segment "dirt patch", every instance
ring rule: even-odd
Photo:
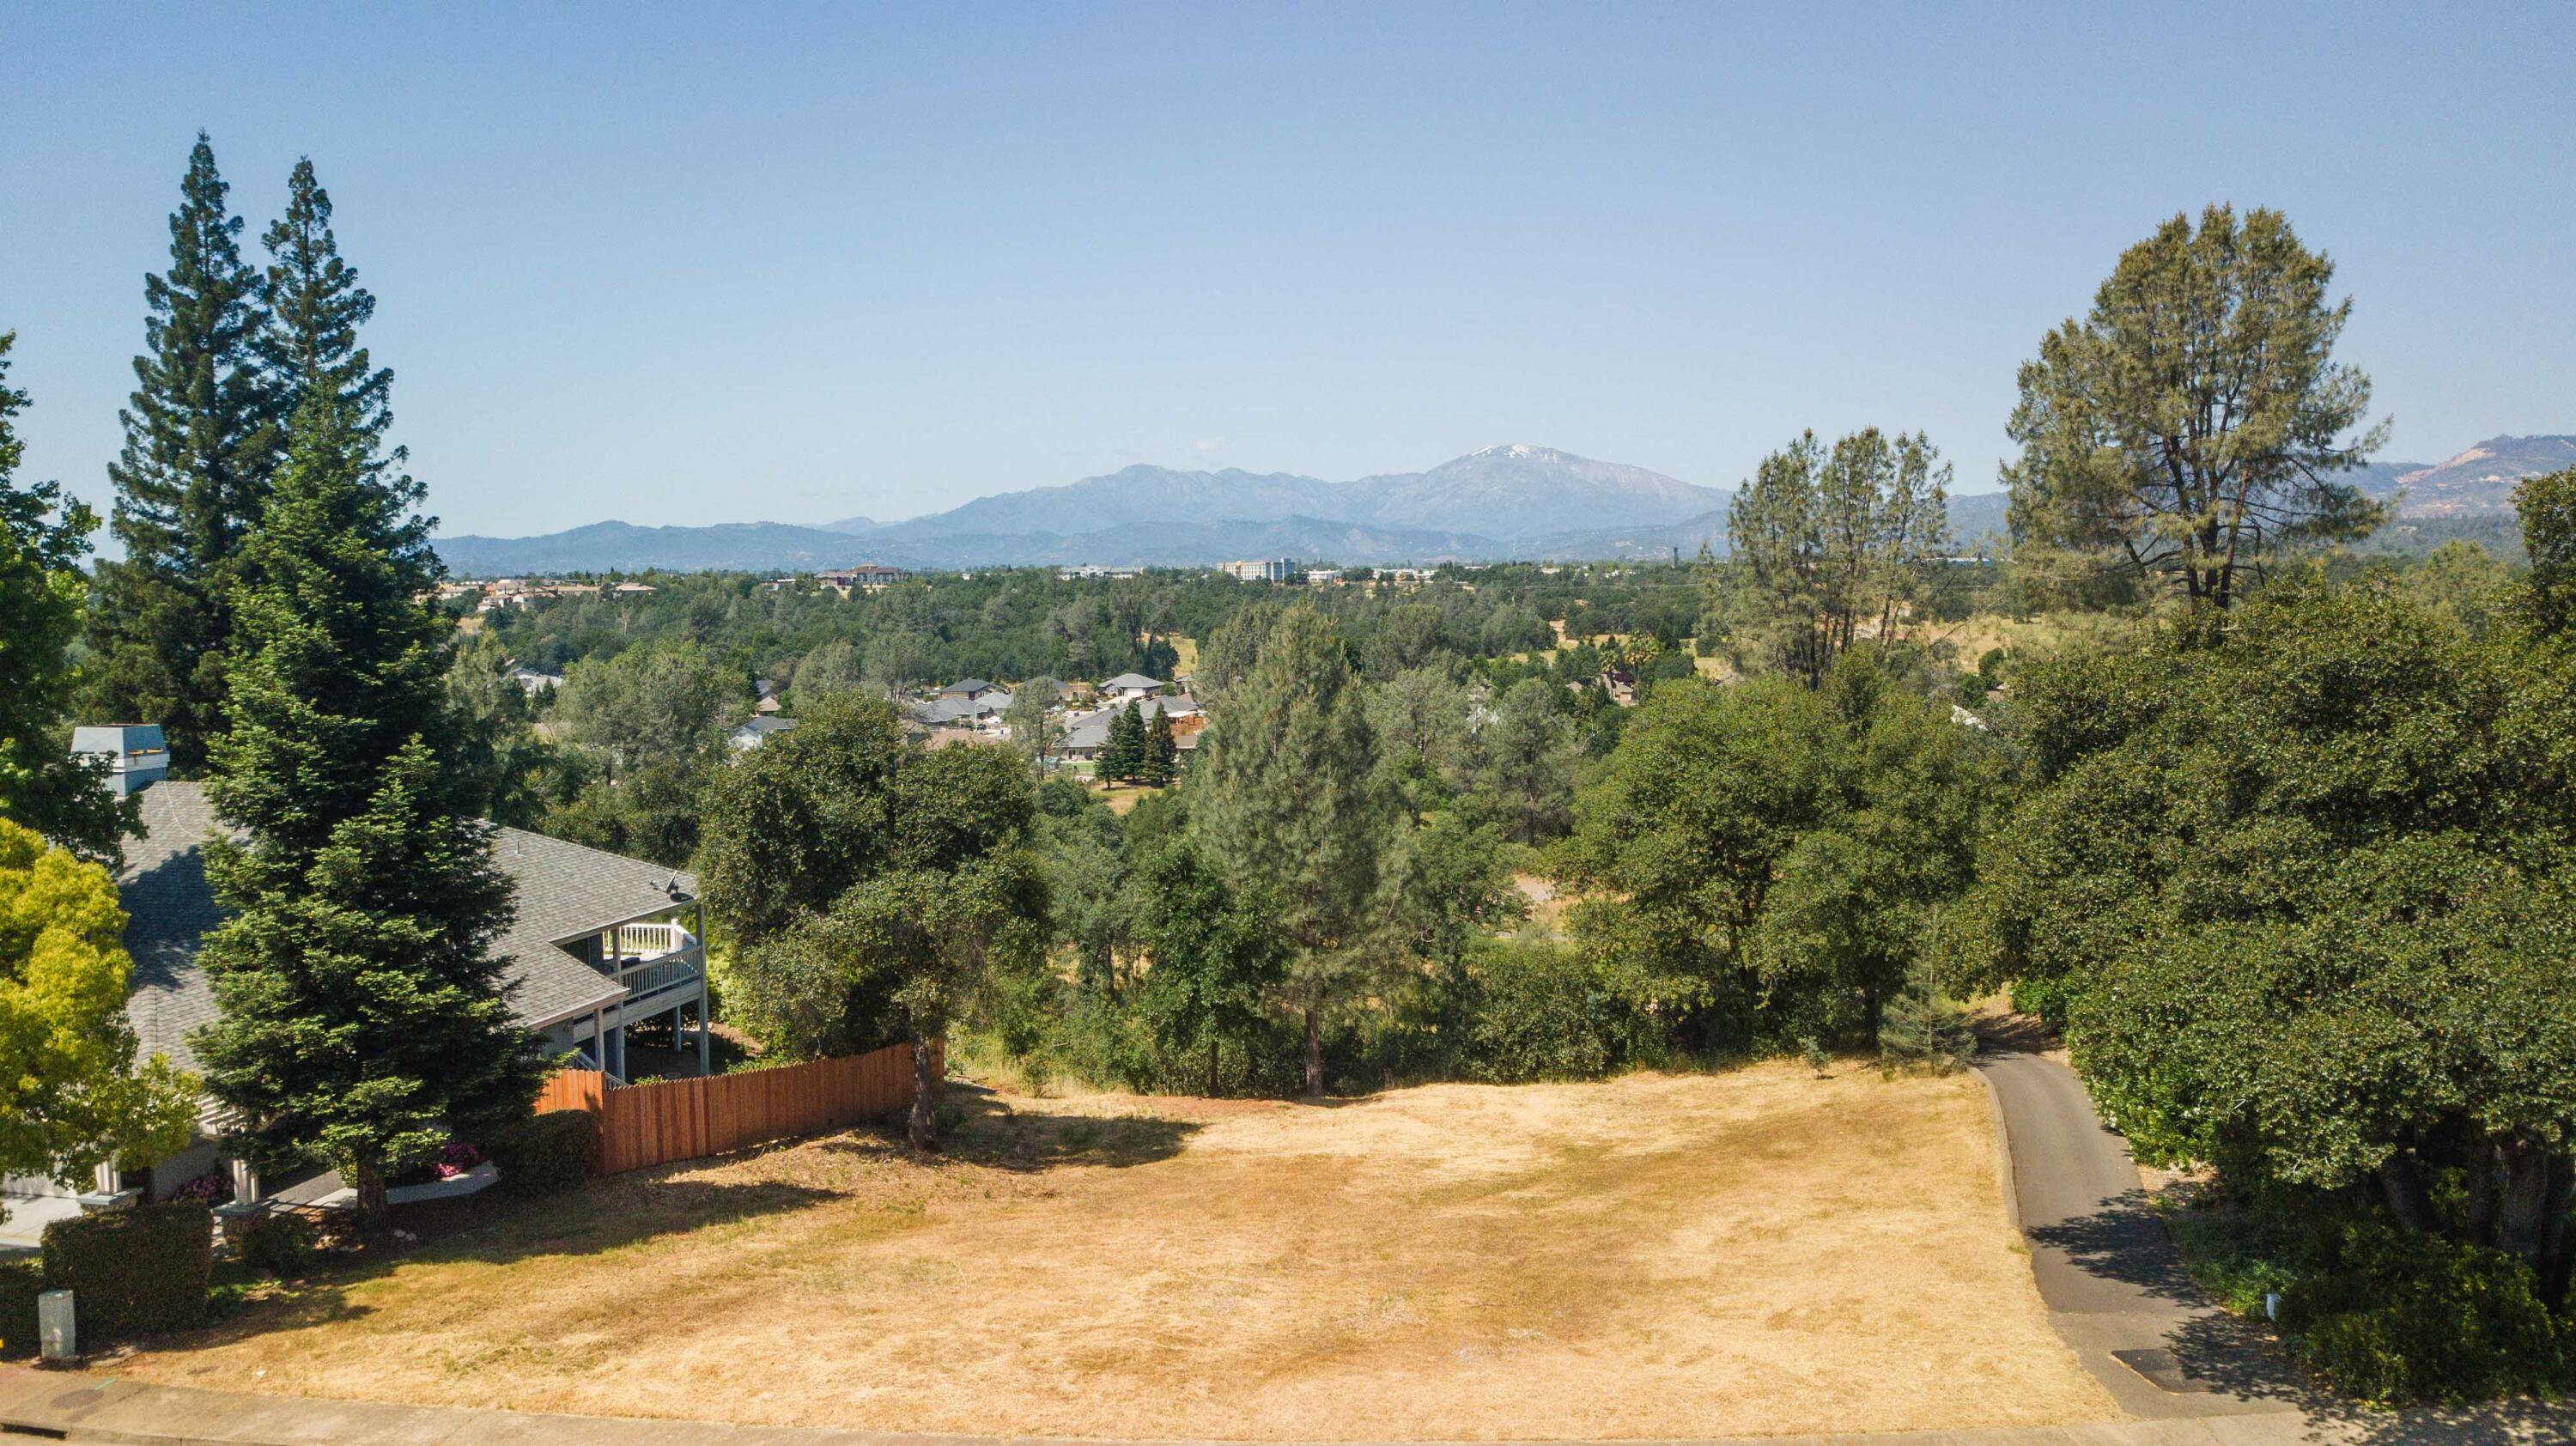
[[[124,1373],[173,1382],[404,1401],[940,1432],[1277,1439],[1661,1437],[2045,1424],[2117,1414],[2053,1334],[1999,1209],[1992,1133],[1976,1082],[1764,1065],[1717,1076],[1637,1076],[1605,1084],[1515,1087],[1432,1086],[1326,1105],[1091,1097],[1042,1101],[961,1090],[953,1151],[927,1162],[860,1131],[713,1164],[624,1177],[421,1251],[398,1265],[268,1301],[225,1327],[132,1358]]]

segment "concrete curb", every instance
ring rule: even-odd
[[[680,1421],[660,1418],[612,1418],[264,1396],[141,1383],[86,1372],[0,1368],[0,1435],[136,1446],[630,1446],[642,1439],[668,1446],[1238,1446],[1233,1443],[933,1435]],[[1618,1446],[2433,1446],[2437,1443],[2519,1446],[2576,1441],[2576,1413],[2519,1406],[2475,1411],[2383,1414],[2319,1423],[2295,1411],[2251,1416],[2086,1423],[2047,1427],[1622,1442]],[[1333,1446],[1468,1446],[1464,1443],[1356,1443]],[[1483,1442],[1473,1446],[1556,1446],[1538,1442]]]
[[[1981,1063],[1989,1052],[1982,1043],[1969,1067],[1979,1080],[1988,1108],[1997,1148],[1999,1186],[2007,1225],[2018,1238],[2024,1235],[2015,1169],[2000,1093]]]

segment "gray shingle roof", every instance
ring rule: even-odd
[[[1098,685],[1103,689],[1158,689],[1167,685],[1162,681],[1131,672],[1109,679]]]
[[[558,945],[617,923],[671,908],[666,883],[694,894],[697,884],[688,873],[503,826],[493,831],[494,860],[514,880],[518,916],[499,941],[516,1017],[533,1028],[618,1000],[623,987]],[[127,846],[127,866],[119,878],[120,899],[130,918],[124,937],[134,963],[126,1010],[145,1056],[162,1052],[183,1068],[197,1068],[185,1036],[218,1016],[211,990],[195,959],[201,936],[222,920],[204,870],[204,846],[223,832],[200,784],[164,781],[139,795],[147,837]]]

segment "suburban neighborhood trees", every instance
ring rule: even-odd
[[[2022,454],[2004,468],[2013,534],[2025,549],[2071,553],[2098,568],[2127,569],[2188,599],[2228,608],[2284,549],[2361,537],[2384,515],[2345,474],[2378,450],[2386,424],[2359,431],[2371,397],[2369,377],[2333,355],[2352,304],[2330,298],[2334,264],[2302,243],[2281,212],[2213,205],[2194,223],[2179,213],[2123,254],[2083,321],[2069,320],[2043,338],[2038,356],[2022,367],[2010,431]]]
[[[1158,705],[1141,741],[1137,781],[1151,787],[1168,787],[1177,777],[1179,749],[1169,709]]]
[[[1261,1037],[1284,964],[1278,935],[1270,927],[1261,896],[1240,894],[1191,841],[1182,838],[1148,859],[1141,870],[1143,941],[1153,961],[1142,982],[1140,1012],[1158,1048],[1168,1056],[1204,1051],[1206,1094],[1220,1095],[1222,1050],[1231,1042],[1240,1051]]]
[[[19,484],[15,476],[24,452],[11,420],[27,405],[27,394],[7,384],[15,332],[0,332],[0,818],[12,819],[87,858],[114,860],[121,835],[134,830],[131,805],[121,805],[106,791],[100,767],[76,760],[67,750],[63,721],[77,680],[67,651],[78,634],[87,583],[79,568],[97,518],[53,482]]]
[[[1469,797],[1475,814],[1493,821],[1511,840],[1529,845],[1561,835],[1570,824],[1580,746],[1575,734],[1572,708],[1563,687],[1534,677],[1517,683],[1502,694],[1467,744]]]
[[[186,1144],[194,1114],[195,1082],[158,1055],[137,1067],[135,1036],[123,1013],[131,964],[120,938],[126,920],[106,868],[41,839],[33,830],[0,817],[0,1173],[85,1184],[89,1170],[112,1157],[140,1167],[164,1157]]]
[[[574,797],[550,817],[549,830],[608,851],[634,854],[678,867],[690,858],[699,837],[699,796],[720,768],[726,749],[722,725],[750,707],[747,677],[696,642],[676,641],[626,649],[611,657],[582,660],[567,669],[556,710],[557,725],[589,775]]]
[[[1731,503],[1728,526],[1737,565],[1715,576],[1744,585],[1754,615],[1750,624],[1782,667],[1812,686],[1820,686],[1835,656],[1853,644],[1867,621],[1883,639],[1925,589],[1928,570],[1938,565],[1948,541],[1947,492],[1950,470],[1923,434],[1887,436],[1872,427],[1839,439],[1828,452],[1810,432],[1762,461],[1753,480]]]
[[[1998,835],[1973,896],[1956,966],[1967,983],[2013,980],[2019,998],[2065,1023],[2077,1065],[2143,1156],[2217,1161],[2243,1186],[2274,1181],[2322,1204],[2365,1188],[2395,1229],[2503,1251],[2523,1262],[2542,1301],[2566,1300],[2569,1141],[2576,1140],[2576,987],[2566,930],[2576,812],[2566,786],[2576,665],[2564,641],[2520,632],[2473,638],[2382,581],[2339,587],[2276,581],[2225,618],[2213,608],[2114,656],[2035,667],[2023,700],[2041,740],[2039,787]]]
[[[1137,703],[1132,700],[1112,714],[1107,730],[1107,737],[1096,759],[1096,771],[1103,784],[1138,780],[1144,770],[1147,746],[1146,727]]]
[[[890,704],[847,697],[832,701],[725,772],[710,789],[699,867],[709,909],[742,948],[738,969],[750,1007],[744,1021],[770,1047],[806,1057],[857,1050],[899,1036],[914,1045],[916,1094],[909,1132],[920,1148],[935,1144],[936,1062],[950,1022],[998,974],[1027,969],[1046,946],[1049,896],[1030,842],[1036,806],[1025,766],[1008,750],[973,745],[928,752],[905,741]]]
[[[1971,882],[1980,817],[1999,792],[2003,768],[1975,731],[1950,722],[1944,705],[1916,695],[1887,673],[1873,647],[1844,652],[1819,691],[1777,675],[1722,688],[1687,682],[1653,692],[1595,783],[1576,799],[1574,831],[1548,854],[1556,879],[1583,893],[1572,914],[1578,942],[1648,984],[1666,1006],[1676,1045],[1697,1050],[1848,1035],[1875,1044],[1883,1007],[1904,983],[1943,910]]]
[[[2545,634],[2558,635],[2576,626],[2576,468],[2526,479],[2516,487],[2515,498],[2530,564],[2529,583],[2530,606],[2537,625]]]
[[[1375,742],[1349,660],[1329,621],[1309,605],[1281,612],[1257,639],[1233,640],[1253,660],[1214,705],[1193,773],[1192,827],[1212,855],[1223,860],[1236,879],[1263,887],[1274,902],[1273,919],[1291,954],[1281,995],[1304,1023],[1306,1091],[1319,1095],[1324,1087],[1322,1040],[1324,1016],[1354,984],[1381,963],[1382,914],[1373,907],[1396,814],[1375,773]]]
[[[157,721],[164,729],[175,769],[192,773],[207,764],[212,740],[224,727],[224,669],[233,627],[229,593],[235,555],[257,515],[276,457],[279,416],[274,385],[255,348],[266,323],[259,276],[240,256],[237,238],[243,223],[233,213],[208,140],[201,132],[192,153],[178,210],[170,216],[170,268],[146,279],[146,350],[133,361],[138,385],[122,420],[126,443],[109,476],[119,492],[111,527],[125,556],[98,565],[99,606],[88,619],[88,639],[98,658],[89,680],[89,706],[98,717]]]
[[[511,1017],[495,942],[511,915],[510,884],[492,861],[486,828],[469,813],[469,779],[453,762],[444,695],[445,618],[418,599],[437,575],[415,484],[371,469],[373,451],[347,398],[317,390],[297,410],[288,458],[237,563],[240,649],[229,672],[229,729],[214,742],[209,797],[241,840],[211,849],[207,874],[228,917],[207,935],[200,958],[222,1013],[194,1039],[210,1092],[238,1114],[237,1147],[266,1164],[318,1159],[342,1170],[371,1226],[383,1222],[387,1179],[461,1135],[470,1139],[526,1113],[545,1068],[534,1041]]]
[[[1042,675],[1025,681],[1013,691],[1011,706],[1005,710],[1005,722],[1013,746],[1029,759],[1034,771],[1042,775],[1063,745],[1064,721],[1055,710],[1061,691],[1057,679]]]

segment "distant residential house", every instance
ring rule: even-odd
[[[1096,759],[1105,745],[1112,722],[1128,705],[1124,702],[1065,717],[1061,753],[1067,757],[1086,760]],[[1196,748],[1196,738],[1207,722],[1202,708],[1190,697],[1177,695],[1166,697],[1147,697],[1137,701],[1138,717],[1149,723],[1159,712],[1170,712],[1176,742],[1184,752]]]
[[[1312,568],[1305,571],[1305,581],[1312,586],[1338,585],[1343,578],[1339,569],[1329,568]]]
[[[1130,672],[1107,680],[1098,685],[1098,695],[1114,702],[1151,697],[1160,693],[1169,685],[1165,681]]]
[[[524,667],[517,667],[512,670],[511,677],[532,697],[553,693],[563,682],[562,676]]]
[[[782,701],[774,693],[760,698],[753,707],[756,716],[776,716],[783,711]]]
[[[657,588],[651,585],[635,582],[621,582],[613,588],[614,593],[621,596],[649,594],[656,592]]]
[[[109,789],[120,797],[136,794],[167,777],[169,757],[162,729],[157,725],[128,724],[76,727],[70,750],[76,756],[106,759]]]
[[[972,698],[944,696],[911,705],[907,711],[916,722],[931,727],[961,727],[981,729],[996,725],[1011,705],[1011,695],[997,690],[988,690]]]
[[[828,570],[816,573],[817,586],[832,588],[846,597],[853,590],[874,592],[906,580],[912,575],[904,569],[874,564],[866,564],[849,568]]]
[[[514,1019],[551,1052],[576,1054],[618,1076],[626,1073],[626,1033],[633,1024],[668,1018],[676,1038],[694,1042],[701,1072],[707,1067],[707,996],[697,884],[689,873],[498,825],[492,831],[494,861],[512,883],[515,917],[497,943]],[[214,995],[197,959],[202,937],[225,917],[206,879],[205,850],[226,833],[199,783],[164,781],[141,793],[144,838],[130,844],[117,883],[127,921],[123,939],[133,961],[125,1009],[143,1057],[162,1054],[182,1069],[197,1069],[189,1036],[220,1017]],[[104,1191],[134,1190],[156,1200],[227,1165],[220,1140],[231,1120],[210,1099],[201,1106],[194,1140],[180,1154],[144,1169],[103,1168],[97,1184]],[[230,1161],[232,1194],[242,1204],[270,1197],[329,1204],[338,1194],[336,1179],[326,1176],[264,1180],[244,1162]],[[14,1205],[65,1214],[73,1203],[50,1181],[13,1178],[4,1185]]]
[[[967,678],[943,687],[938,695],[942,698],[957,698],[972,701],[1001,690],[999,685],[980,678]]]
[[[757,747],[773,735],[791,730],[797,726],[796,720],[778,716],[757,714],[729,731],[728,740],[731,747],[738,752],[745,752]]]

